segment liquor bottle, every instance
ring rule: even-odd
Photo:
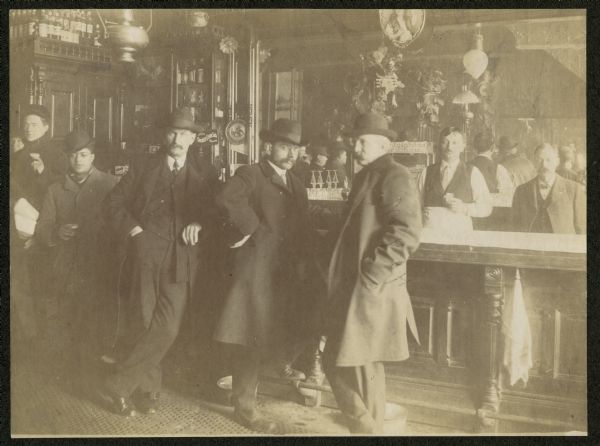
[[[100,24],[96,24],[95,27],[95,31],[93,39],[93,45],[97,47],[101,47],[102,46],[101,39],[101,31]]]
[[[183,61],[182,64],[182,82],[183,84],[187,84],[188,82],[188,76],[187,65],[187,61]]]
[[[87,38],[90,45],[92,45],[94,41],[94,20],[93,22],[92,12],[88,10],[87,12],[86,10],[86,28]]]
[[[41,16],[39,22],[38,29],[39,37],[44,38],[48,38],[48,14],[47,10],[43,9],[41,12]]]

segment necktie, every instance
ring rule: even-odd
[[[449,175],[449,167],[448,165],[444,165],[442,169],[441,175],[441,179],[442,189],[444,190],[446,189],[448,185],[450,180]]]
[[[285,186],[286,185],[287,187],[287,182],[286,173],[283,173],[280,175]]]
[[[179,171],[180,167],[177,160],[174,160],[173,166],[172,169],[172,173],[173,177],[176,177]]]

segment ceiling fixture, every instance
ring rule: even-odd
[[[133,57],[136,52],[145,48],[149,42],[148,32],[152,26],[152,10],[150,10],[150,25],[145,29],[140,26],[133,25],[134,21],[133,9],[107,10],[111,13],[116,12],[118,23],[108,21],[103,19],[100,13],[100,10],[96,9],[97,14],[104,29],[105,36],[108,36],[107,43],[119,52],[119,61],[128,63],[135,62]]]
[[[480,99],[471,91],[469,90],[467,85],[465,83],[462,88],[462,91],[453,98],[452,103],[462,106],[462,116],[466,125],[467,125],[474,116],[474,115],[469,109],[469,105],[472,104],[480,103]]]
[[[476,33],[474,35],[473,44],[473,48],[463,55],[463,64],[466,72],[474,79],[478,79],[485,71],[488,65],[488,56],[483,50],[483,36],[481,33],[481,24],[479,23],[475,25],[476,29]]]
[[[195,10],[190,13],[189,19],[189,23],[191,27],[196,28],[202,28],[207,26],[209,17],[208,13],[201,10]]]

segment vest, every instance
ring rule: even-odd
[[[478,156],[471,160],[469,164],[478,168],[482,174],[486,182],[488,189],[490,193],[498,193],[497,170],[497,163],[487,157],[483,156]]]
[[[530,228],[528,232],[541,233],[554,233],[552,226],[550,218],[547,209],[550,204],[552,200],[553,186],[545,200],[541,196],[538,185],[535,185],[538,206],[538,210],[533,220],[530,225]]]
[[[451,193],[465,203],[471,203],[474,201],[470,182],[472,167],[467,165],[461,161],[458,165],[453,177],[445,190],[442,189],[441,179],[440,164],[438,163],[427,167],[424,189],[423,200],[424,207],[446,207],[443,197],[446,193]]]
[[[181,216],[185,191],[186,175],[187,169],[185,164],[175,179],[166,162],[158,177],[142,218],[141,223],[145,230],[149,230],[162,238],[173,241],[181,226]]]

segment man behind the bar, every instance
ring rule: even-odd
[[[471,217],[488,217],[492,210],[492,202],[485,179],[477,167],[465,164],[460,157],[465,148],[464,136],[460,130],[454,127],[446,127],[440,134],[439,151],[440,161],[422,170],[418,179],[418,186],[422,200],[422,204],[425,209],[438,207],[450,209],[451,213],[445,215],[453,217],[452,224],[456,230],[457,228],[472,229],[472,222]],[[432,223],[439,227],[450,224],[448,221],[425,221],[426,225]]]
[[[109,275],[109,255],[106,242],[106,226],[101,214],[101,204],[117,182],[117,178],[94,168],[94,140],[84,130],[75,130],[65,138],[65,148],[69,161],[69,172],[59,181],[51,185],[45,197],[36,229],[35,238],[45,246],[55,247],[55,256],[51,268],[54,280],[46,285],[56,294],[58,323],[50,339],[55,353],[61,360],[59,374],[68,380],[82,377],[84,360],[93,358],[88,353],[97,350],[100,345],[99,314],[108,290],[106,286]]]
[[[514,230],[521,232],[576,234],[586,234],[586,205],[585,190],[581,184],[564,178],[556,173],[559,162],[559,155],[557,149],[548,143],[544,143],[536,148],[534,156],[538,174],[534,179],[518,187],[515,193],[512,206]]]
[[[390,142],[396,135],[388,126],[385,117],[372,113],[358,116],[353,133],[357,140],[354,149],[356,161],[364,167],[356,176],[350,193],[342,227],[330,262],[328,284],[329,295],[325,317],[327,340],[323,357],[325,371],[338,405],[348,421],[351,433],[382,434],[383,428],[386,396],[384,362],[405,360],[409,356],[406,326],[407,322],[414,336],[418,338],[412,308],[406,286],[406,262],[418,246],[422,224],[419,196],[409,171],[394,160],[389,152]]]
[[[495,146],[493,138],[490,131],[484,131],[477,134],[473,141],[473,146],[478,155],[470,161],[470,164],[478,168],[486,182],[490,193],[511,193],[513,188],[512,184],[512,180],[509,173],[505,167],[495,161],[493,157]]]
[[[263,418],[257,409],[256,395],[261,361],[275,359],[280,377],[293,380],[305,379],[305,374],[290,367],[301,352],[316,336],[315,293],[306,292],[311,280],[310,270],[312,251],[310,247],[315,238],[310,229],[307,192],[299,178],[289,172],[296,162],[301,141],[301,124],[287,119],[277,119],[269,129],[261,130],[260,137],[265,143],[265,157],[257,164],[240,167],[216,197],[216,203],[222,214],[232,253],[231,285],[226,297],[222,314],[214,336],[215,340],[227,345],[232,357],[232,402],[235,408],[234,417],[241,424],[253,430],[268,433],[280,433],[281,425]]]
[[[213,166],[192,162],[188,149],[201,129],[195,122],[189,108],[180,108],[171,113],[165,129],[164,147],[154,156],[132,166],[107,199],[107,209],[110,223],[127,248],[127,255],[133,272],[130,285],[130,295],[122,318],[127,324],[120,333],[124,352],[112,373],[107,376],[100,391],[101,395],[115,413],[125,416],[136,415],[136,408],[143,413],[153,413],[157,411],[161,381],[161,362],[177,336],[193,283],[205,241],[211,234],[211,226],[215,224],[211,196],[216,176]]]

